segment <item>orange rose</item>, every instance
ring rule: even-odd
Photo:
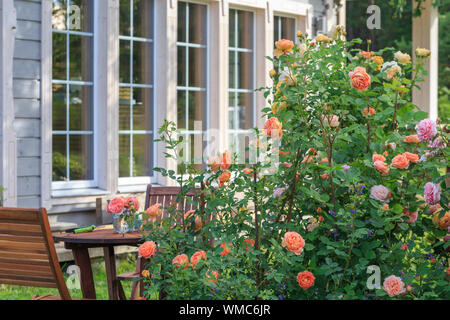
[[[371,83],[371,79],[370,75],[368,75],[365,68],[363,67],[356,67],[354,71],[350,71],[349,75],[351,84],[351,86],[360,92],[364,91],[368,89]]]
[[[154,255],[156,247],[156,246],[155,242],[151,241],[146,241],[139,247],[138,252],[139,256],[147,259]]]
[[[254,170],[255,169],[248,168],[244,168],[243,171],[244,174],[249,174],[253,172]]]
[[[368,59],[375,54],[373,53],[375,52],[362,51],[360,52],[359,53],[360,56],[365,58]]]
[[[208,165],[211,169],[213,172],[217,172],[219,170],[220,166],[220,158],[217,156],[213,156],[215,157],[210,157],[208,160]]]
[[[387,166],[385,162],[381,161],[375,161],[374,164],[374,168],[382,174],[383,176],[387,176],[389,172],[389,166]]]
[[[216,281],[218,278],[219,274],[217,270],[215,270],[209,273],[214,276],[215,280],[214,279],[210,279],[210,275],[209,275],[207,271],[206,273],[206,278],[207,278],[211,280],[207,280],[213,283],[216,283]]]
[[[146,278],[150,276],[150,274],[149,270],[143,270],[141,274],[142,276],[142,277]]]
[[[226,151],[222,154],[221,159],[221,164],[220,166],[221,170],[227,170],[231,165],[231,153],[230,151]]]
[[[389,210],[389,206],[386,202],[382,207],[383,212],[384,211],[388,211]]]
[[[294,43],[290,40],[282,39],[275,42],[275,46],[276,48],[274,52],[274,56],[278,58],[282,55],[284,55],[288,53],[292,53],[293,52],[292,49],[294,47]]]
[[[376,113],[375,109],[374,109],[370,107],[365,107],[367,108],[363,109],[362,113],[364,116],[373,115]]]
[[[223,247],[223,252],[220,253],[221,256],[229,255],[228,254],[232,251],[228,248],[226,243],[222,243],[220,246],[222,249]]]
[[[297,281],[300,287],[301,287],[305,290],[309,288],[314,285],[315,279],[314,275],[310,272],[309,271],[305,271],[303,272],[299,272],[297,276]]]
[[[219,180],[221,185],[228,181],[229,180],[231,176],[231,172],[227,171],[223,172],[219,177]]]
[[[436,212],[435,212],[432,219],[433,223],[441,229],[444,230],[448,229],[448,228],[450,225],[450,211],[445,212],[445,214],[440,218],[439,219],[440,211]]]
[[[250,247],[253,247],[255,244],[255,240],[250,239],[246,239],[244,240],[246,252],[248,252]]]
[[[419,143],[419,140],[418,135],[410,135],[405,137],[404,142],[409,143]]]
[[[407,152],[406,151],[403,155],[411,162],[415,163],[419,163],[420,159],[419,155]]]
[[[275,138],[281,138],[282,136],[282,124],[276,117],[272,117],[266,121],[264,129],[265,129],[268,136]]]
[[[372,161],[374,162],[376,161],[380,161],[385,162],[386,160],[386,158],[382,155],[375,153],[374,153],[372,157]]]
[[[277,115],[279,111],[283,110],[283,109],[287,108],[287,103],[284,101],[280,101],[282,102],[274,102],[272,105],[272,113],[275,115]]]
[[[409,162],[408,158],[405,155],[399,154],[393,158],[392,161],[392,166],[401,169],[407,169],[409,166]]]
[[[178,255],[173,259],[172,264],[176,265],[176,268],[181,268],[179,267],[184,266],[184,270],[185,269],[189,267],[189,259],[187,255],[185,254],[180,254],[182,255]]]
[[[198,251],[193,254],[190,261],[193,267],[194,269],[196,265],[201,259],[207,260],[207,256],[205,251],[201,250],[203,251]]]
[[[146,212],[149,216],[149,218],[153,220],[157,218],[158,216],[162,214],[162,209],[160,208],[162,205],[158,203],[149,207],[146,211]]]
[[[321,177],[320,178],[325,180],[326,179],[330,178],[329,177],[329,175],[327,174],[323,174],[319,176]]]
[[[297,255],[299,255],[303,252],[303,248],[305,244],[305,242],[301,235],[296,232],[286,232],[282,241],[282,246],[286,248],[287,250],[292,252]]]

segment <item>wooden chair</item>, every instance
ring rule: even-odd
[[[46,209],[29,209],[7,208],[0,208],[0,284],[4,284],[51,288],[58,288],[60,297],[48,295],[39,297],[33,297],[33,300],[71,300],[58,260],[48,220]]]
[[[178,195],[181,191],[181,187],[154,187],[151,185],[147,185],[146,197],[144,206],[145,210],[149,208],[152,205],[159,203],[164,207],[169,207],[175,203]],[[204,208],[205,205],[203,197],[201,195],[201,189],[199,188],[194,190],[190,190],[185,197],[192,199],[192,203],[185,199],[183,203],[178,203],[178,209],[184,212],[191,210],[195,210],[199,208]],[[117,278],[119,281],[132,281],[141,276],[141,272],[144,268],[146,261],[138,256],[136,270],[135,272],[119,274]],[[144,284],[142,280],[138,281],[134,281],[132,287],[131,299],[137,299],[137,293],[138,287],[141,297],[144,289]],[[160,222],[162,218],[167,218],[169,214],[168,210],[164,210],[160,217],[158,217],[157,222]],[[180,223],[181,216],[179,217],[177,222]],[[209,221],[209,217],[206,217],[205,221]]]

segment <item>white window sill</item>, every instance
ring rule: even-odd
[[[119,185],[118,190],[119,193],[137,193],[146,192],[148,184],[139,184],[137,185]],[[156,184],[152,184],[152,186],[159,186]]]
[[[52,190],[52,198],[63,198],[74,197],[93,196],[100,196],[109,194],[110,192],[107,191],[102,189],[96,188],[85,188],[81,189],[72,189],[56,190]]]

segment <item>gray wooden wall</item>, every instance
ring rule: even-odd
[[[40,75],[41,71],[40,66],[41,50],[40,46],[41,22],[41,0],[15,0],[14,2],[17,13],[17,31],[15,44],[13,70],[13,84],[15,119],[14,127],[17,135],[17,153],[18,159],[17,166],[17,206],[22,207],[40,207]]]

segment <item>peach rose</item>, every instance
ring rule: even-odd
[[[370,107],[367,107],[363,109],[362,113],[364,116],[373,115],[376,113],[375,109],[374,109]]]
[[[373,57],[374,52],[362,51],[360,53],[359,51],[359,56],[363,57],[367,59],[369,59],[372,55]]]
[[[213,156],[208,159],[208,165],[211,169],[213,172],[217,172],[219,170],[220,166],[220,158],[217,156]]]
[[[210,275],[209,275],[207,271],[206,274],[206,278],[207,278],[210,280],[207,280],[213,283],[216,283],[217,278],[218,280],[219,272],[216,270],[213,271],[209,273],[214,277],[214,279],[210,279]]]
[[[230,151],[226,151],[222,154],[221,159],[221,164],[220,166],[221,170],[225,171],[226,170],[231,166],[231,153]]]
[[[226,243],[222,243],[220,246],[220,248],[223,248],[223,251],[219,254],[222,256],[228,255],[231,251],[227,246],[227,244]]]
[[[402,53],[401,51],[397,51],[394,55],[394,59],[399,62],[399,63],[404,65],[408,64],[411,60],[411,59],[410,55],[406,53]]]
[[[382,66],[384,62],[384,61],[383,57],[379,56],[374,56],[370,59],[377,65],[377,70],[381,70]]]
[[[185,254],[180,254],[182,255],[178,255],[173,259],[172,264],[177,266],[175,267],[178,268],[179,268],[184,266],[184,270],[185,269],[189,267],[189,259],[187,255]]]
[[[123,210],[125,205],[124,200],[121,198],[114,198],[108,202],[106,209],[106,213],[111,214],[117,214],[122,213]]]
[[[372,157],[372,161],[374,161],[372,162],[379,161],[385,162],[386,160],[386,159],[383,155],[377,154],[375,151]]]
[[[162,214],[162,209],[159,207],[163,206],[159,203],[158,203],[149,207],[146,211],[147,215],[148,213],[149,218],[153,220],[157,218],[158,216]]]
[[[439,217],[440,213],[439,211],[435,213],[434,213],[432,221],[433,221],[433,223],[441,229],[444,230],[448,229],[450,225],[450,211],[445,212],[445,213],[440,219]]]
[[[418,213],[417,211],[413,212],[410,212],[406,207],[403,211],[403,214],[409,218],[407,221],[404,222],[408,223],[412,223],[416,222],[418,217]]]
[[[383,212],[384,211],[388,211],[389,209],[389,205],[385,203],[382,207]]]
[[[205,251],[201,250],[203,251],[198,251],[193,254],[190,260],[190,261],[192,265],[194,269],[196,265],[201,259],[207,260],[207,256]]]
[[[139,256],[147,259],[154,255],[156,247],[156,246],[155,242],[151,241],[146,241],[139,247],[138,252]]]
[[[364,91],[368,89],[371,83],[371,79],[370,75],[368,75],[365,68],[363,67],[356,67],[354,71],[350,71],[349,74],[351,86],[360,92]]]
[[[307,271],[302,271],[304,272],[299,272],[297,276],[297,281],[300,287],[301,287],[305,290],[309,288],[314,285],[315,279],[314,275],[311,272]]]
[[[231,172],[227,171],[223,172],[219,177],[220,178],[218,178],[221,185],[228,181],[229,181],[229,180],[231,176]]]
[[[284,39],[282,39],[275,42],[275,46],[276,48],[274,52],[274,56],[278,58],[282,55],[286,55],[287,53],[291,53],[293,52],[292,49],[294,46],[294,45],[293,41]]]
[[[409,165],[409,161],[408,159],[405,155],[399,154],[393,158],[392,161],[392,166],[397,168],[400,169],[408,169]]]
[[[149,270],[143,270],[141,273],[142,277],[146,278],[150,276],[150,274]]]
[[[379,172],[380,172],[382,176],[387,176],[389,173],[390,168],[389,167],[385,162],[381,161],[375,161],[373,164],[375,169]]]
[[[389,202],[391,197],[392,197],[392,193],[386,187],[382,185],[375,185],[377,186],[373,186],[370,191],[370,198],[381,202],[382,203],[387,203]]]
[[[254,170],[255,169],[248,168],[244,168],[243,171],[243,173],[247,175],[252,173]]]
[[[390,297],[393,297],[401,294],[405,292],[404,284],[402,280],[398,277],[397,277],[393,275],[390,276],[384,280],[383,287]]]
[[[410,135],[405,137],[404,142],[409,143],[419,143],[419,140],[418,135]]]
[[[282,136],[282,124],[276,117],[272,117],[266,121],[264,129],[265,129],[268,136],[275,138],[281,138]]]
[[[331,127],[338,127],[340,123],[339,122],[339,117],[336,115],[329,116],[323,115],[322,117],[322,121],[326,124],[324,125],[329,125]]]
[[[403,155],[411,162],[415,163],[419,163],[420,159],[419,155],[407,152],[406,151]]]
[[[139,210],[139,203],[136,197],[132,196],[122,199],[124,200],[124,207],[127,208],[134,207],[134,208],[136,211]]]
[[[427,49],[423,48],[420,48],[418,47],[415,52],[418,57],[429,57],[431,53],[431,51]]]
[[[297,255],[299,255],[303,252],[303,248],[305,244],[305,242],[301,235],[296,232],[286,232],[282,241],[282,246],[286,248],[287,250],[292,252]]]

